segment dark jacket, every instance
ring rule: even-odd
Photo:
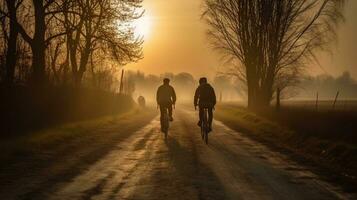
[[[162,105],[168,105],[175,104],[176,100],[176,94],[174,88],[172,86],[163,84],[158,88],[156,97],[157,103],[157,104]]]
[[[213,88],[210,84],[206,83],[206,84],[200,84],[196,90],[194,98],[194,104],[195,106],[199,105],[201,107],[214,107],[216,104],[216,97],[215,92]]]

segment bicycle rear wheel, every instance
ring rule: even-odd
[[[204,110],[203,122],[204,120],[203,137],[205,143],[208,144],[208,127],[209,129],[208,125],[209,127],[208,122],[208,110],[206,107]]]
[[[165,135],[165,139],[167,139],[168,135],[169,124],[168,111],[166,108],[164,114],[162,117],[160,121],[161,123],[161,130],[164,134]]]
[[[201,131],[201,137],[203,141],[204,139],[204,134],[205,136],[204,129],[204,123],[202,120],[200,129]]]

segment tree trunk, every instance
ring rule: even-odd
[[[35,13],[35,31],[33,41],[31,45],[32,53],[33,53],[32,64],[33,71],[32,78],[33,83],[38,86],[44,83],[46,79],[45,69],[46,63],[45,64],[46,47],[45,34],[46,30],[45,15],[45,8],[43,4],[43,1],[37,0],[33,0],[34,7]]]
[[[38,86],[44,83],[46,79],[45,70],[45,47],[41,45],[35,45],[31,46],[33,56],[32,59],[32,66],[33,70],[32,75],[32,83]]]
[[[17,38],[19,33],[16,24],[17,19],[16,14],[16,8],[15,1],[13,0],[7,0],[6,2],[9,14],[9,27],[10,31],[8,40],[7,45],[8,46],[6,54],[6,82],[8,85],[12,85],[13,83],[15,73],[15,69],[17,57],[17,52],[16,48],[17,42]]]
[[[280,92],[281,92],[280,88],[277,88],[276,99],[276,110],[280,110],[280,104],[281,106],[280,101]]]

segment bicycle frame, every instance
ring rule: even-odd
[[[203,117],[202,115],[201,124],[201,134],[202,138],[207,145],[208,143],[208,134],[209,130],[208,117],[208,109],[206,108],[204,108]]]
[[[165,111],[162,113],[165,115],[161,116],[160,121],[162,133],[163,131],[165,135],[165,139],[167,138],[169,126],[168,108],[165,108]]]

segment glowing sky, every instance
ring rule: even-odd
[[[212,76],[221,69],[219,57],[209,46],[205,32],[205,24],[200,18],[202,6],[202,0],[144,0],[145,18],[136,24],[146,27],[139,27],[140,31],[144,34],[144,58],[137,63],[131,64],[125,67],[126,69],[139,70],[146,73],[161,74],[168,72],[176,73],[185,71],[191,73],[196,76]],[[348,70],[357,78],[357,0],[349,0],[345,9],[346,17],[345,23],[340,26],[338,43],[332,45],[333,55],[325,53],[320,53],[319,60],[323,68],[313,66],[312,74],[327,73],[333,75],[340,75],[343,71]]]

